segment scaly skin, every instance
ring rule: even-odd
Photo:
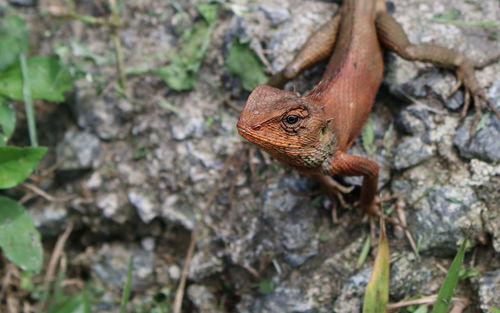
[[[481,99],[489,104],[475,77],[472,64],[465,56],[447,48],[434,45],[411,45],[399,24],[385,10],[385,0],[345,0],[339,14],[314,33],[292,62],[271,78],[268,84],[259,86],[252,92],[240,116],[237,126],[239,132],[243,137],[259,146],[277,159],[304,173],[316,176],[339,174],[347,176],[364,176],[361,192],[360,204],[364,212],[373,215],[378,213],[375,198],[377,189],[378,164],[366,158],[347,154],[348,149],[359,134],[369,116],[383,73],[382,46],[406,59],[428,62],[455,70],[467,93],[472,95],[477,108]],[[303,96],[298,96],[293,92],[277,89],[296,76],[307,67],[329,56],[330,60],[321,80],[315,88]]]

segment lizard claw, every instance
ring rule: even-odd
[[[468,61],[464,61],[461,66],[457,70],[457,84],[452,89],[451,95],[457,91],[462,85],[464,89],[464,105],[461,114],[461,119],[464,120],[471,103],[471,98],[475,109],[474,118],[470,132],[472,138],[480,119],[483,114],[484,107],[483,103],[486,103],[490,110],[500,119],[500,113],[495,106],[486,96],[483,90],[479,85],[474,74],[474,66]]]

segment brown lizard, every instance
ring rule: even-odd
[[[369,116],[383,73],[382,47],[408,60],[426,62],[455,70],[459,81],[463,85],[466,95],[462,115],[468,110],[471,95],[476,109],[476,122],[482,113],[481,101],[485,102],[500,117],[494,106],[486,97],[475,78],[474,64],[462,54],[441,46],[425,44],[417,45],[411,44],[399,23],[386,11],[385,0],[345,0],[338,13],[312,35],[293,60],[280,72],[271,77],[267,85],[258,86],[250,95],[236,125],[240,135],[259,146],[277,159],[304,173],[309,174],[332,187],[330,175],[337,174],[348,176],[363,176],[360,204],[363,211],[373,216],[379,212],[376,203],[378,164],[366,158],[345,153],[362,130]],[[308,67],[328,57],[330,59],[320,82],[311,91],[300,97],[294,92],[277,89]]]

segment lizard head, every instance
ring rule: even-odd
[[[325,160],[333,155],[335,141],[333,134],[329,127],[328,122],[323,111],[323,106],[304,99],[291,92],[278,89],[264,85],[260,85],[252,92],[239,118],[237,125],[240,135],[249,141],[259,146],[276,158],[296,168],[302,169],[315,168],[322,164]]]

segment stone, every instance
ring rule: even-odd
[[[57,162],[62,162],[61,166],[57,167],[59,171],[84,171],[98,166],[101,149],[101,145],[99,139],[94,135],[85,131],[73,131],[71,130],[66,132],[62,141],[57,144],[56,149],[56,158]]]
[[[151,191],[142,190],[137,188],[133,188],[128,191],[128,198],[131,204],[136,208],[139,215],[142,221],[146,224],[150,222],[160,214],[159,204],[156,203],[154,196]]]
[[[371,269],[367,268],[359,272],[350,278],[343,286],[340,294],[336,301],[335,301],[333,310],[337,313],[341,313],[360,312],[362,307],[364,293],[369,280],[370,279]]]
[[[195,253],[192,258],[188,272],[188,279],[195,281],[199,281],[213,274],[221,272],[223,269],[223,263],[221,259],[211,253],[212,252],[205,249]]]
[[[482,116],[486,119],[482,126],[479,130],[475,131],[474,136],[470,139],[470,132],[474,118],[473,116],[468,116],[458,129],[454,138],[453,143],[458,150],[461,157],[468,159],[476,158],[488,162],[500,162],[500,139],[500,121],[495,115]]]
[[[134,290],[145,288],[151,285],[153,281],[153,265],[154,253],[142,250],[141,248],[127,246],[120,244],[104,244],[92,259],[92,270],[100,279],[106,285],[122,289],[126,282],[130,257],[133,256],[131,289]]]
[[[429,112],[426,107],[415,105],[407,107],[400,111],[396,120],[396,126],[398,130],[405,134],[414,136],[418,134],[424,134],[428,131],[431,126],[429,116]]]
[[[490,307],[500,308],[500,269],[495,271],[485,273],[479,280],[479,289],[478,293],[481,310],[486,313],[491,312]]]
[[[393,155],[391,167],[396,170],[402,170],[419,164],[423,162],[433,156],[435,148],[431,145],[425,144],[420,137],[410,137],[400,143],[396,148]]]
[[[182,204],[178,195],[173,194],[166,197],[160,208],[160,215],[169,222],[182,225],[185,228],[189,230],[193,230],[197,221],[193,209]]]
[[[57,236],[61,234],[66,228],[68,224],[67,218],[68,214],[67,209],[61,204],[57,202],[51,202],[47,204],[42,206],[37,205],[30,207],[29,212],[33,220],[35,226],[39,231],[44,238],[47,237]]]
[[[274,7],[266,5],[259,5],[259,9],[264,12],[265,16],[270,20],[273,26],[277,26],[287,21],[291,18],[290,12],[286,9],[281,7]]]
[[[197,309],[199,313],[215,313],[220,312],[220,308],[218,306],[217,301],[214,295],[210,291],[206,286],[193,284],[187,288],[187,296]]]

